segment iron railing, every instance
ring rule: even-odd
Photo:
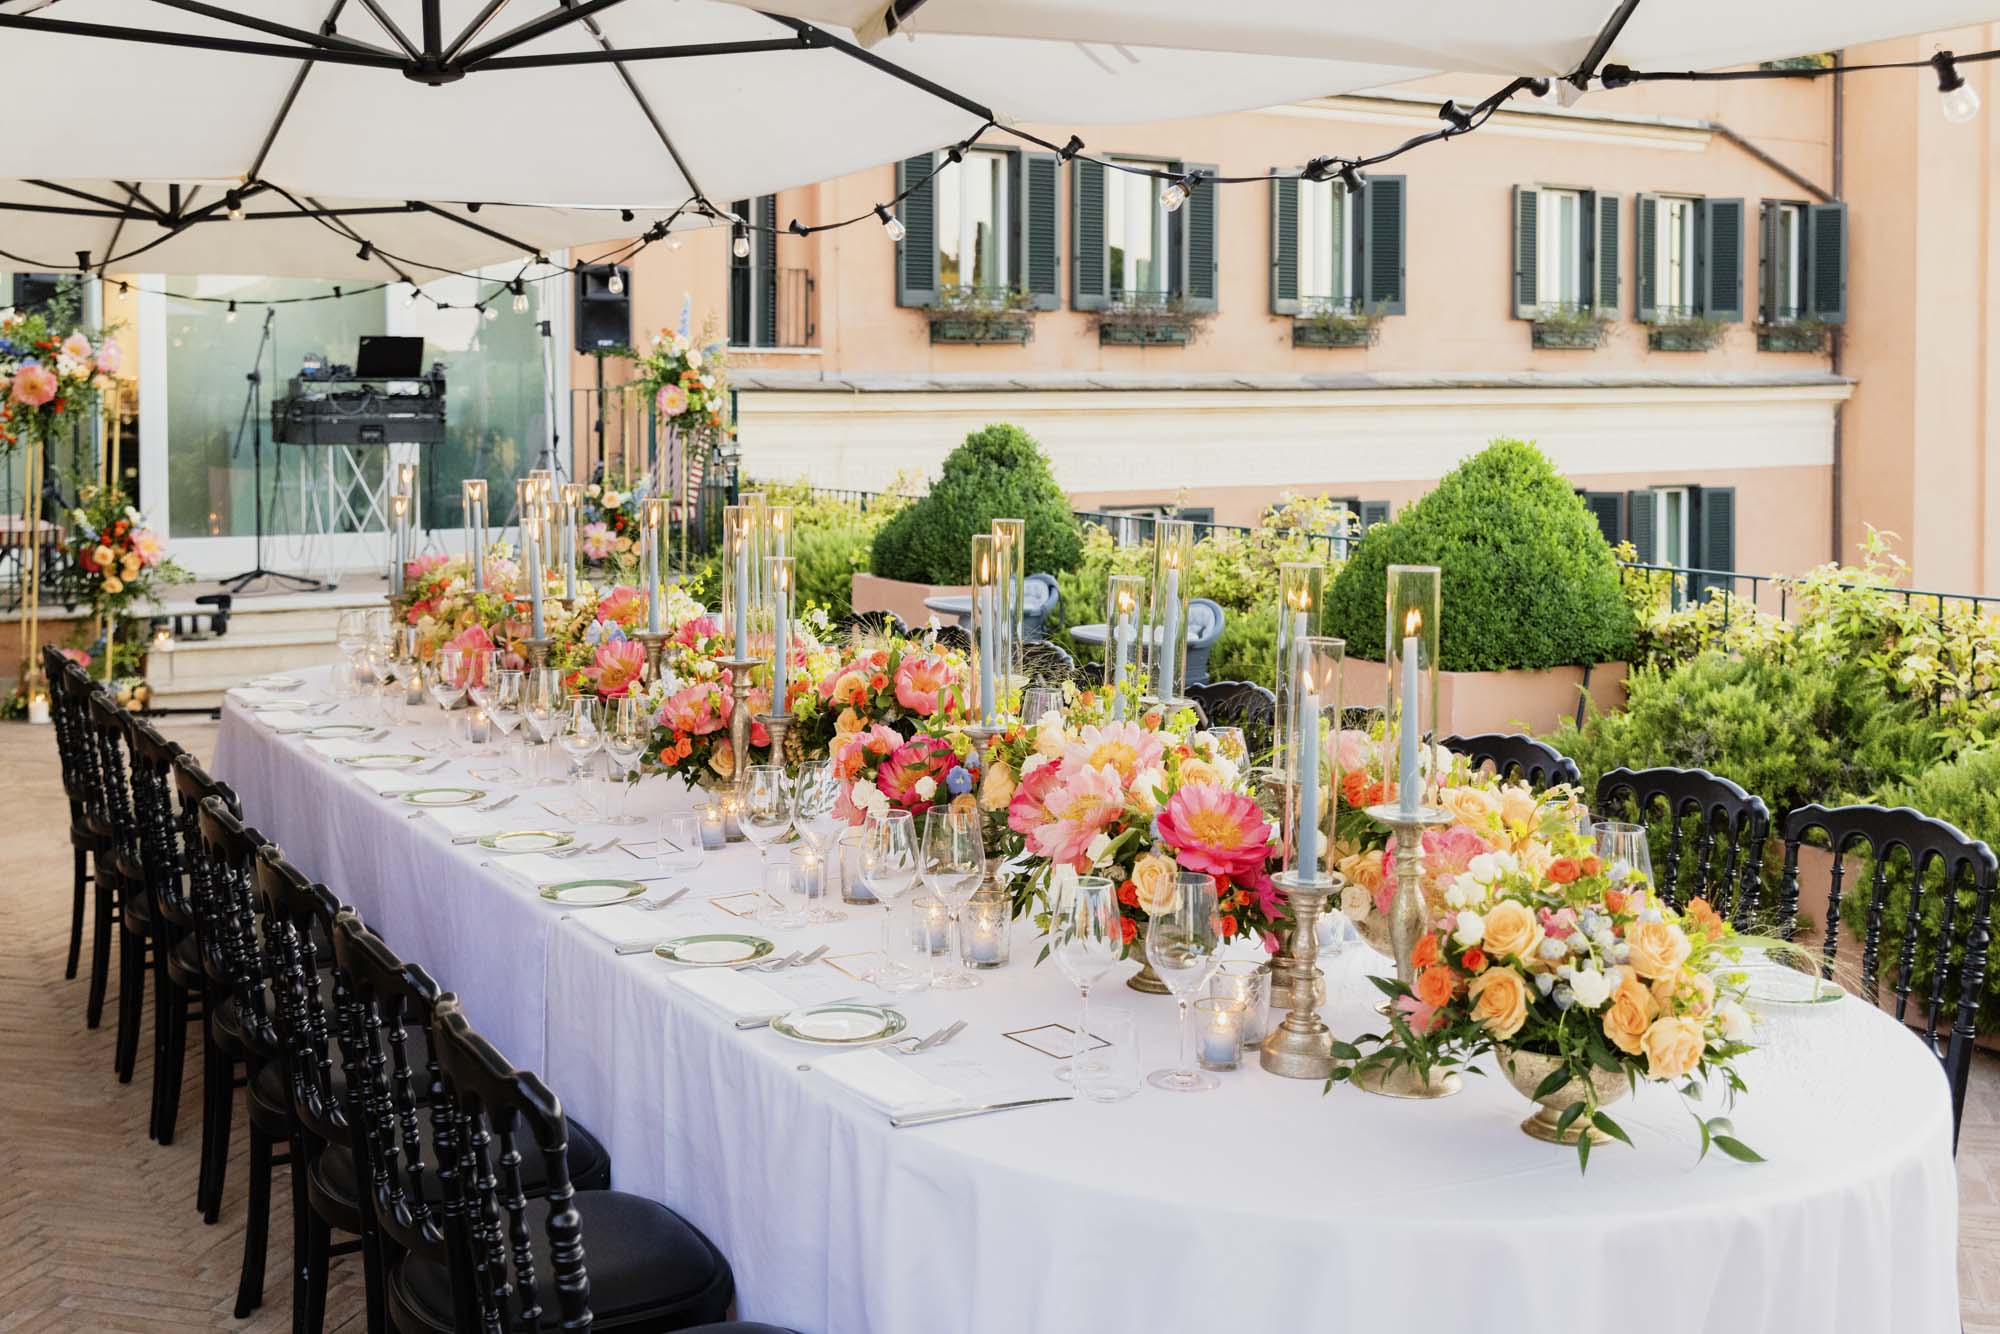
[[[1698,567],[1631,562],[1621,564],[1621,579],[1628,580],[1663,574],[1673,576],[1672,596],[1676,607],[1707,599],[1710,589],[1721,589],[1725,619],[1733,616],[1736,607],[1743,605],[1788,620],[1795,577],[1751,574]],[[1929,603],[1941,627],[1952,604],[1969,605],[1976,614],[1985,614],[1989,607],[2000,609],[2000,595],[1980,595],[1888,586],[1841,583],[1836,586],[1845,589],[1873,588],[1902,599],[1907,607]]]

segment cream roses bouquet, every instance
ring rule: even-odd
[[[1744,940],[1700,898],[1676,912],[1644,878],[1602,865],[1586,835],[1560,828],[1546,839],[1548,858],[1512,850],[1484,851],[1449,878],[1441,908],[1428,914],[1429,928],[1413,950],[1414,983],[1372,979],[1391,998],[1389,1034],[1362,1037],[1355,1048],[1373,1047],[1333,1077],[1336,1081],[1409,1064],[1421,1071],[1464,1064],[1489,1050],[1507,1067],[1526,1055],[1550,1070],[1527,1096],[1565,1103],[1555,1133],[1565,1137],[1573,1128],[1632,1143],[1602,1105],[1643,1080],[1672,1085],[1691,1098],[1710,1080],[1720,1081],[1729,1099],[1745,1088],[1732,1062],[1750,1048],[1751,1019],[1738,1000],[1742,977],[1735,964]],[[1740,1160],[1757,1161],[1759,1155],[1732,1136],[1727,1119],[1698,1117],[1705,1155],[1711,1145]],[[1580,1164],[1586,1166],[1593,1136],[1583,1132],[1576,1140]]]

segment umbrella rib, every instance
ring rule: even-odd
[[[164,212],[148,198],[144,194],[137,182],[121,181],[116,182],[127,194],[130,198],[158,217],[165,217]]]
[[[442,53],[442,63],[449,65],[454,63],[467,46],[478,36],[509,0],[488,0],[483,8],[448,45]]]
[[[502,243],[515,247],[522,253],[532,256],[542,254],[542,248],[450,212],[439,206],[425,201],[415,201],[417,208],[454,222]]]
[[[677,149],[658,116],[622,60],[614,59],[613,64],[639,109],[669,155],[678,171],[695,197],[707,203],[706,195]],[[589,16],[587,3],[576,11],[587,29],[605,53],[615,53],[616,49],[594,18]],[[567,7],[575,0],[558,0]]]
[[[533,40],[547,33],[580,21],[592,14],[622,2],[622,0],[585,0],[579,5],[560,0],[559,7],[544,14],[463,53],[455,68],[466,71],[476,68],[482,60]]]
[[[484,72],[512,69],[550,68],[571,65],[613,63],[731,55],[774,53],[809,49],[810,44],[794,38],[780,38],[619,49],[545,53],[514,57],[495,57],[482,62],[478,69]]]
[[[123,202],[106,198],[100,195],[40,179],[28,178],[23,181],[29,185],[89,202],[123,213],[127,207]]]
[[[259,178],[277,137],[286,122],[305,81],[312,68],[312,61],[302,61],[263,139],[246,175],[246,179],[254,180]],[[331,32],[347,0],[334,0],[322,25],[326,31]]]
[[[1621,0],[1592,43],[1578,67],[1566,80],[1578,89],[1587,90],[1590,79],[1595,75],[1599,66],[1637,8],[1640,0]]]
[[[757,11],[764,17],[793,30],[810,45],[827,47],[845,54],[918,89],[988,121],[997,123],[998,119],[990,108],[866,50],[801,20],[768,11]]]
[[[284,24],[229,10],[197,0],[151,0],[155,4],[212,18],[219,21],[286,38],[314,48],[338,48],[393,59],[393,53],[376,46],[332,33],[316,34]]]
[[[423,53],[381,7],[377,0],[360,0],[362,5],[411,61],[422,61]]]
[[[138,29],[111,24],[42,18],[0,11],[0,28],[12,28],[53,35],[92,37],[144,44],[386,68],[403,69],[404,58],[392,52],[321,45],[306,47],[193,33]]]

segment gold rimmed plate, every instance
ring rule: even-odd
[[[307,738],[323,740],[358,737],[368,735],[378,730],[375,725],[353,722],[326,722],[296,730],[297,734]]]
[[[265,701],[252,703],[245,706],[252,712],[295,712],[310,707],[311,701],[301,698],[283,697]]]
[[[899,1011],[884,1007],[855,1003],[801,1007],[771,1022],[772,1030],[792,1040],[813,1045],[856,1046],[892,1039],[908,1028],[907,1018]]]
[[[645,885],[633,880],[610,878],[585,878],[542,885],[538,892],[543,899],[570,907],[606,906],[627,901],[645,893]]]
[[[574,834],[564,831],[541,829],[524,829],[496,832],[482,836],[477,841],[480,847],[498,853],[506,854],[550,852],[574,844]]]
[[[705,933],[682,937],[660,943],[655,949],[655,955],[674,963],[691,967],[731,967],[762,959],[775,952],[775,943],[760,936],[734,933]]]
[[[266,675],[250,679],[245,683],[249,688],[272,690],[291,690],[299,688],[303,683],[301,678],[285,675]]]
[[[469,805],[484,799],[489,794],[483,789],[450,786],[420,788],[400,793],[400,798],[404,803],[427,808],[443,808]]]
[[[347,767],[368,770],[390,770],[405,769],[423,762],[426,757],[417,754],[382,752],[372,752],[363,754],[336,756],[335,762]]]

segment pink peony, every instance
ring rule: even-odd
[[[944,775],[957,760],[949,744],[939,737],[918,736],[896,749],[878,771],[877,783],[883,794],[898,806],[921,815],[940,797],[948,797],[943,785]],[[935,784],[929,797],[920,795],[916,786],[927,776]]]
[[[656,394],[656,406],[661,415],[670,418],[679,416],[686,410],[688,401],[686,391],[677,384],[670,384],[661,387]]]
[[[29,407],[37,407],[47,404],[56,397],[59,387],[58,378],[53,371],[34,363],[25,363],[17,369],[11,388],[11,396],[13,400]]]
[[[75,331],[60,345],[62,354],[79,361],[88,361],[92,355],[91,345],[87,337],[80,331]]]
[[[601,622],[612,622],[629,629],[635,627],[644,615],[646,607],[646,596],[639,589],[621,584],[600,600],[596,610],[596,619]]]
[[[718,620],[712,615],[702,614],[689,619],[676,629],[673,636],[674,642],[681,647],[696,648],[702,640],[714,637],[720,633]]]
[[[1057,783],[1046,798],[1047,823],[1038,824],[1026,837],[1031,850],[1056,862],[1082,863],[1091,839],[1117,819],[1124,809],[1125,790],[1116,770],[1112,768],[1063,765]]]
[[[165,542],[155,530],[145,528],[137,531],[132,538],[133,549],[146,566],[156,565],[165,553]]]
[[[444,645],[445,649],[459,651],[466,655],[466,678],[464,683],[468,688],[484,686],[485,654],[495,648],[490,634],[483,625],[475,624],[465,629]]]
[[[1047,796],[1060,777],[1061,765],[1050,763],[1039,767],[1022,779],[1016,788],[1008,808],[1008,821],[1010,829],[1025,836],[1031,834],[1043,824],[1053,819],[1046,803]]]
[[[1376,744],[1365,732],[1353,729],[1338,731],[1330,740],[1331,749],[1334,761],[1341,773],[1365,771],[1376,752]]]
[[[720,691],[712,684],[705,683],[688,687],[670,696],[664,701],[658,720],[661,725],[675,732],[693,736],[704,735],[717,731],[724,725]]]
[[[597,520],[584,526],[582,540],[583,554],[590,560],[601,561],[608,558],[615,548],[615,538],[606,523]]]
[[[1223,876],[1257,877],[1268,859],[1271,828],[1253,799],[1215,784],[1193,783],[1176,790],[1160,814],[1158,824],[1160,839],[1176,852],[1178,862],[1188,870]]]
[[[616,698],[624,695],[642,678],[646,657],[644,646],[632,640],[618,640],[598,645],[592,666],[585,671],[599,695],[606,698]]]
[[[900,707],[929,719],[938,713],[942,693],[955,682],[949,662],[944,657],[911,652],[902,657],[894,679],[895,696]]]
[[[1436,890],[1467,870],[1473,857],[1493,850],[1484,839],[1463,826],[1454,825],[1426,830],[1421,838],[1423,883],[1427,890]],[[1394,894],[1396,843],[1393,837],[1385,848],[1381,881],[1373,892],[1378,910],[1387,912]]]
[[[1130,783],[1138,774],[1159,767],[1163,754],[1163,745],[1158,735],[1132,722],[1118,722],[1101,726],[1088,724],[1064,752],[1064,763],[1095,767],[1111,766],[1125,783]]]
[[[119,344],[114,340],[106,338],[99,346],[96,357],[96,369],[101,373],[107,375],[116,375],[122,366],[122,352]]]
[[[449,558],[441,553],[434,553],[414,558],[406,563],[406,580],[413,582],[420,580],[448,563]]]

